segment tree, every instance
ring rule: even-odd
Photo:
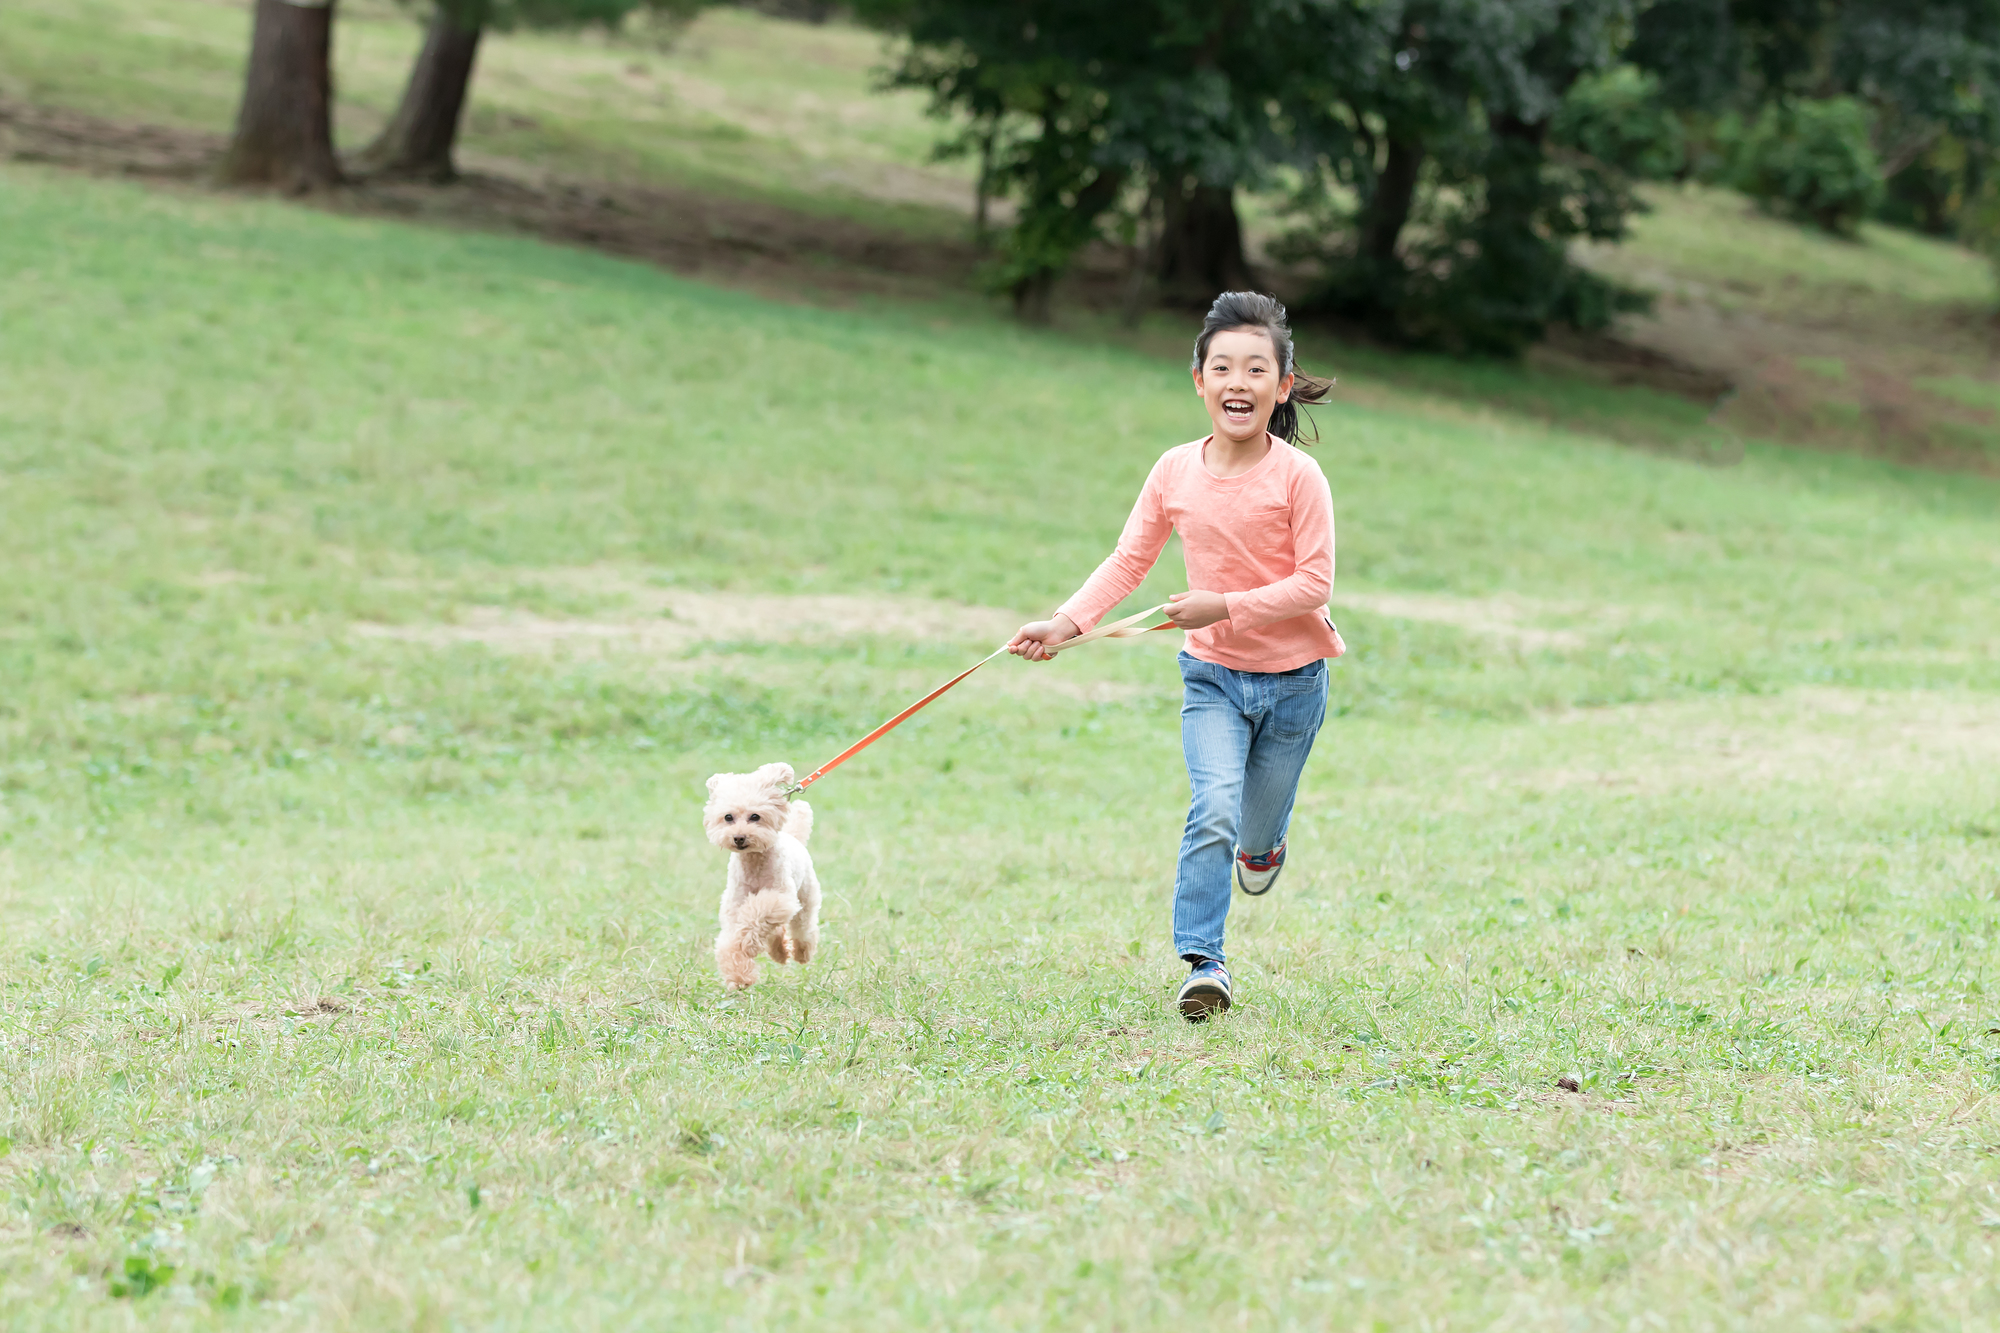
[[[1296,201],[1304,222],[1284,248],[1289,257],[1317,261],[1325,276],[1305,307],[1361,321],[1388,339],[1506,355],[1536,340],[1552,320],[1599,328],[1638,299],[1571,263],[1566,250],[1573,238],[1618,239],[1635,202],[1621,168],[1551,141],[1550,126],[1579,79],[1614,65],[1633,15],[1629,0],[1405,0],[1377,11],[1391,20],[1386,41],[1356,76],[1325,90],[1321,157]]]
[[[1827,157],[1828,126],[1853,121],[1855,103],[1868,109],[1868,158],[1887,191],[1844,184],[1843,196],[1886,197],[1892,216],[1941,231],[1977,199],[2000,147],[2000,0],[1657,0],[1639,16],[1631,58],[1659,76],[1667,102],[1686,113],[1727,112],[1750,130],[1742,147],[1761,159]],[[1792,207],[1849,225],[1853,212],[1793,202]],[[1739,159],[1724,172],[1770,180],[1773,173]],[[1850,174],[1855,155],[1843,147],[1838,174]],[[1779,142],[1789,132],[1798,142]]]
[[[691,18],[706,0],[434,0],[424,39],[395,113],[377,137],[356,156],[355,164],[368,173],[449,182],[457,177],[454,149],[481,39],[487,29],[505,30],[521,26],[556,27],[598,24],[614,28],[635,10],[644,9],[678,22]]]
[[[356,166],[371,173],[448,182],[457,177],[454,149],[477,52],[485,25],[473,11],[475,6],[438,4],[433,10],[424,39],[396,111],[374,140],[356,156]]]
[[[1154,235],[1143,248],[1162,295],[1205,305],[1219,288],[1252,282],[1234,202],[1236,190],[1291,155],[1283,85],[1301,69],[1339,66],[1343,33],[1368,6],[1359,0],[1258,0],[1226,7],[1188,0],[998,0],[862,0],[860,13],[910,41],[892,82],[929,91],[937,113],[963,118],[972,128],[942,146],[944,152],[991,151],[987,184],[1016,198],[1017,222],[1001,240],[990,277],[1031,319],[1045,313],[1049,292],[1078,249],[1104,234],[1107,219]]]
[[[334,0],[256,0],[250,55],[235,129],[218,173],[224,183],[273,186],[292,194],[338,186],[343,177],[333,148],[331,115],[333,90],[330,60]]]

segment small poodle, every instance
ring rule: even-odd
[[[708,779],[703,821],[710,842],[731,855],[727,883],[720,905],[720,931],[714,949],[724,985],[737,990],[753,986],[759,978],[755,958],[767,950],[775,962],[809,962],[817,946],[821,892],[806,844],[813,826],[813,810],[802,800],[787,800],[785,792],[795,778],[791,765],[774,762],[747,774],[718,774]]]

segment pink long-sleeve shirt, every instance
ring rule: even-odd
[[[1173,531],[1181,535],[1190,588],[1224,593],[1229,619],[1186,634],[1186,650],[1197,658],[1234,669],[1258,672],[1288,671],[1345,652],[1327,606],[1335,572],[1334,523],[1330,488],[1318,464],[1301,450],[1271,435],[1268,454],[1248,472],[1229,478],[1214,477],[1203,462],[1207,437],[1168,450],[1152,468],[1114,550],[1060,610],[1085,632],[1141,584]]]

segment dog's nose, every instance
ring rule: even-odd
[[[738,849],[747,847],[747,837],[739,835],[734,837],[734,844]]]

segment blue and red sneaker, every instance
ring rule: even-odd
[[[1240,890],[1249,896],[1260,896],[1269,890],[1281,871],[1285,860],[1285,845],[1282,843],[1274,849],[1260,854],[1250,854],[1239,849],[1236,856],[1235,867],[1236,882]]]
[[[1206,1021],[1211,1015],[1229,1009],[1232,1003],[1232,982],[1223,964],[1216,960],[1203,958],[1195,961],[1177,996],[1177,1008],[1187,1021],[1197,1023]]]

